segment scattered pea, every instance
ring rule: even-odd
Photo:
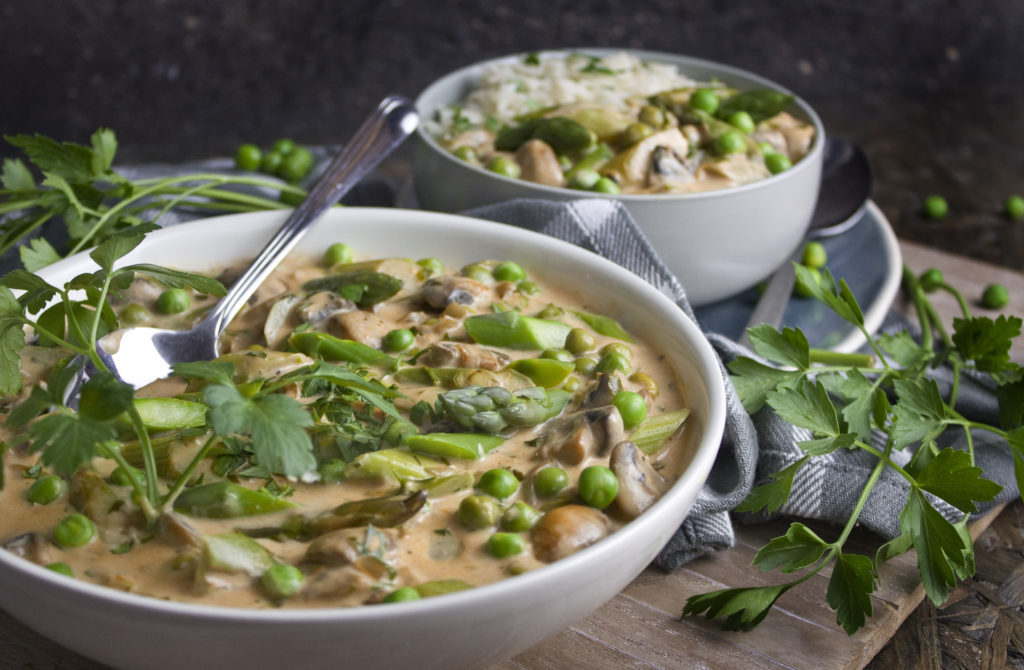
[[[431,276],[441,274],[444,272],[444,265],[439,259],[432,257],[419,259],[416,263],[427,272],[427,276]]]
[[[1024,198],[1019,195],[1012,195],[1007,198],[1004,207],[1004,211],[1007,217],[1013,220],[1017,220],[1024,219]]]
[[[501,513],[500,506],[493,497],[481,495],[470,495],[462,500],[456,514],[459,524],[470,530],[479,530],[493,526],[497,521]]]
[[[491,283],[494,279],[493,275],[488,268],[481,264],[472,264],[465,267],[461,270],[461,274],[472,279],[485,283]]]
[[[82,513],[73,513],[63,518],[53,529],[53,539],[60,546],[66,548],[80,547],[92,540],[96,533],[96,528],[92,521]]]
[[[411,346],[415,340],[415,335],[411,330],[403,328],[390,330],[384,337],[383,342],[384,348],[389,351],[396,352],[403,351]]]
[[[44,567],[49,570],[68,577],[72,577],[74,576],[72,568],[66,562],[55,562],[44,565]]]
[[[150,315],[148,310],[141,304],[133,303],[126,306],[121,313],[121,320],[127,324],[134,325],[145,323],[149,320]]]
[[[753,132],[755,128],[755,123],[751,115],[745,111],[741,110],[732,114],[728,119],[728,123],[747,135]]]
[[[52,503],[59,499],[63,494],[66,488],[66,484],[62,478],[53,474],[49,474],[38,478],[29,488],[26,493],[26,499],[31,503],[41,505],[47,505]]]
[[[942,272],[938,269],[933,267],[928,269],[920,275],[919,282],[922,289],[926,292],[931,293],[938,289],[940,284],[944,283],[944,277]]]
[[[948,206],[947,202],[942,196],[933,194],[926,197],[924,201],[924,212],[927,217],[934,220],[941,220],[948,214]]]
[[[655,131],[652,127],[642,122],[635,122],[629,124],[622,133],[622,142],[627,146],[631,146],[650,136]]]
[[[338,242],[329,245],[324,254],[324,264],[327,266],[333,266],[339,264],[347,264],[352,262],[354,258],[354,251],[352,247],[345,243]]]
[[[689,102],[691,108],[712,114],[716,111],[719,105],[719,101],[718,97],[712,89],[706,88],[699,88],[692,93]]]
[[[759,142],[757,146],[763,156],[767,156],[771,154],[776,153],[775,147],[771,143],[767,142]]]
[[[501,281],[516,282],[526,278],[526,272],[519,264],[511,261],[506,261],[497,265],[494,269],[492,274],[496,280]]]
[[[592,191],[607,194],[617,194],[621,193],[621,189],[615,181],[607,177],[602,177],[592,186]]]
[[[277,172],[280,177],[291,183],[300,181],[308,175],[311,170],[313,163],[313,155],[309,150],[303,147],[297,147],[285,156]]]
[[[491,536],[488,540],[485,546],[486,551],[492,556],[496,558],[507,558],[522,553],[523,549],[523,542],[521,537],[517,533],[499,532]]]
[[[288,138],[282,138],[275,141],[271,146],[271,151],[274,151],[284,156],[290,155],[296,148],[296,143],[292,140]]]
[[[645,399],[638,393],[627,390],[621,390],[613,396],[612,404],[618,409],[619,413],[622,418],[624,427],[630,429],[635,427],[644,421],[647,415],[647,407]]]
[[[563,308],[553,304],[548,304],[538,312],[537,317],[543,319],[556,319],[564,315],[565,311]]]
[[[519,501],[510,506],[505,512],[501,519],[501,527],[507,531],[514,532],[524,532],[530,530],[540,518],[540,513],[534,508],[525,502]]]
[[[586,375],[591,375],[597,370],[598,361],[590,357],[581,357],[576,359],[574,366],[574,370],[579,373]]]
[[[478,162],[477,152],[470,146],[466,145],[462,145],[452,151],[453,155],[461,160],[472,163]]]
[[[164,290],[159,296],[156,303],[157,310],[166,315],[181,313],[190,308],[190,299],[187,292],[184,289],[176,288]]]
[[[746,142],[742,134],[736,130],[729,130],[722,133],[715,138],[714,143],[715,148],[718,154],[723,155],[745,152],[746,147]]]
[[[812,241],[807,243],[804,249],[801,262],[806,267],[820,268],[827,264],[827,253],[825,248],[820,242]]]
[[[813,294],[804,285],[797,281],[794,288],[794,289],[798,296],[810,298]],[[820,285],[822,277],[820,271],[816,268],[808,268],[808,269],[812,276],[815,283]]]
[[[601,178],[600,174],[595,170],[587,168],[582,168],[573,173],[569,180],[568,184],[570,188],[581,190],[592,190],[596,184]]]
[[[595,465],[586,468],[581,472],[578,484],[578,491],[580,499],[584,504],[599,509],[604,509],[614,500],[618,492],[618,482],[613,472],[605,466]]]
[[[513,160],[507,157],[498,155],[494,157],[486,167],[491,171],[503,176],[515,179],[519,177],[521,171],[519,165]]]
[[[541,287],[533,281],[527,280],[523,280],[518,283],[516,289],[520,293],[527,295],[535,295],[541,291]]]
[[[666,123],[666,118],[664,110],[655,105],[646,105],[641,108],[638,117],[640,121],[655,128],[661,128]]]
[[[630,361],[621,354],[616,352],[612,352],[602,356],[595,367],[595,371],[605,373],[620,372],[627,375],[631,371]]]
[[[569,377],[562,383],[561,388],[569,393],[573,393],[579,389],[581,385],[580,380],[576,377]]]
[[[538,471],[534,477],[533,485],[534,491],[539,497],[546,498],[554,497],[564,490],[569,484],[569,477],[565,470],[557,466],[546,466]]]
[[[263,155],[259,168],[260,171],[269,174],[277,174],[284,159],[284,155],[276,151],[269,151]]]
[[[982,295],[982,305],[988,309],[1000,309],[1006,306],[1009,301],[1009,293],[1005,286],[997,283],[987,285]]]
[[[321,464],[318,468],[321,483],[337,483],[345,480],[345,471],[348,464],[343,459],[331,459]]]
[[[253,171],[258,170],[261,164],[262,157],[262,153],[259,147],[254,144],[246,143],[238,147],[235,156],[235,165],[238,170]]]
[[[566,349],[572,353],[578,355],[593,350],[596,345],[596,340],[593,335],[583,328],[576,327],[569,331],[565,343]]]
[[[295,595],[300,589],[304,580],[302,572],[294,566],[287,564],[275,564],[270,567],[262,574],[260,582],[267,594],[276,600],[284,599]]]
[[[499,499],[503,499],[512,495],[519,488],[519,482],[516,476],[509,470],[502,468],[495,468],[485,472],[477,483],[476,487],[483,492]]]
[[[777,174],[789,169],[792,167],[792,163],[788,157],[780,153],[769,153],[764,158],[766,167],[772,175]]]
[[[405,602],[419,600],[421,597],[419,593],[414,587],[406,586],[395,590],[386,595],[381,602],[386,603]]]
[[[567,349],[546,349],[541,354],[541,358],[556,360],[563,362],[574,362],[575,358]]]
[[[600,349],[600,353],[603,355],[614,354],[618,354],[628,361],[632,359],[632,350],[626,345],[619,342],[610,342]]]

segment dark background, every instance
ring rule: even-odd
[[[796,91],[818,109],[829,132],[855,140],[866,149],[877,175],[875,197],[901,236],[1019,269],[1024,255],[1024,221],[1011,222],[999,212],[1007,195],[1024,191],[1024,3],[1017,0],[795,0],[788,2],[725,0],[629,0],[519,0],[515,2],[382,0],[216,2],[209,0],[8,0],[0,9],[0,129],[1,133],[36,132],[83,143],[97,126],[113,127],[121,142],[119,161],[171,161],[228,154],[244,140],[265,144],[285,135],[305,143],[336,143],[344,140],[383,94],[396,91],[412,96],[444,72],[486,57],[543,48],[585,46],[633,47],[699,56],[754,70]],[[940,223],[919,215],[922,197],[932,192],[946,196],[952,213]]]

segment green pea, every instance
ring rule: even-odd
[[[771,154],[776,153],[775,147],[771,143],[767,142],[759,142],[757,146],[762,155],[766,157]]]
[[[541,354],[540,358],[550,359],[559,361],[572,363],[575,361],[575,357],[566,349],[546,349]]]
[[[503,499],[512,495],[519,488],[519,482],[516,476],[509,470],[502,468],[495,468],[485,472],[477,483],[476,487],[480,490],[498,499]]]
[[[262,153],[259,147],[254,144],[246,143],[238,147],[235,156],[235,165],[237,169],[248,171],[256,171],[260,166],[262,158]]]
[[[300,181],[308,175],[311,170],[313,163],[313,155],[309,150],[303,147],[298,147],[284,157],[277,173],[282,178],[291,183]]]
[[[164,290],[159,296],[156,303],[157,310],[166,315],[181,313],[190,308],[190,299],[187,292],[184,289],[176,288]]]
[[[294,566],[287,564],[276,564],[269,567],[262,575],[260,581],[263,588],[272,599],[279,600],[293,596],[300,590],[304,580],[302,572]]]
[[[66,562],[55,562],[44,565],[44,567],[49,570],[68,577],[72,577],[74,576],[72,568]]]
[[[632,359],[632,350],[626,345],[619,342],[611,342],[602,347],[600,351],[601,355],[618,354],[628,361]]]
[[[647,413],[647,405],[645,399],[638,393],[627,390],[623,390],[616,393],[613,397],[612,404],[618,409],[619,413],[622,418],[624,427],[628,429],[634,428],[646,419]]]
[[[259,170],[262,172],[269,174],[277,174],[284,159],[284,155],[282,153],[272,150],[264,154],[260,163]]]
[[[987,285],[982,295],[982,305],[988,309],[1000,309],[1006,306],[1009,301],[1009,293],[1005,286],[997,283]]]
[[[136,325],[146,323],[150,317],[150,312],[142,305],[133,303],[126,306],[121,312],[121,320],[130,325]]]
[[[593,350],[596,345],[596,338],[586,330],[577,326],[568,333],[565,344],[565,348],[570,352],[577,355]]]
[[[565,470],[557,466],[546,466],[538,471],[534,476],[533,485],[534,492],[540,497],[545,498],[550,498],[556,496],[566,488],[569,484],[569,477]]]
[[[948,203],[942,196],[933,194],[926,197],[924,201],[924,212],[927,217],[934,220],[941,220],[948,214]]]
[[[496,558],[507,558],[522,553],[523,549],[523,542],[521,537],[517,533],[499,532],[491,536],[488,540],[485,546],[486,551],[492,556]]]
[[[478,530],[491,527],[496,523],[501,513],[500,505],[493,497],[481,495],[470,495],[462,500],[456,514],[458,522],[464,527],[470,530]]]
[[[82,513],[73,513],[63,518],[53,529],[53,539],[60,546],[66,548],[80,547],[92,540],[96,533],[96,528],[92,521]]]
[[[631,146],[639,142],[653,134],[654,130],[651,126],[641,122],[635,122],[629,124],[622,133],[622,142],[627,146]]]
[[[631,370],[631,366],[629,360],[620,353],[613,352],[603,355],[600,359],[594,369],[597,372],[602,372],[607,374],[615,372],[620,372],[627,375]]]
[[[736,130],[729,130],[722,133],[715,138],[714,143],[715,148],[718,154],[725,155],[744,152],[746,148],[746,142],[742,133]]]
[[[339,264],[348,264],[353,262],[354,256],[354,251],[352,247],[345,243],[338,242],[329,245],[324,254],[324,264],[327,266],[333,266]]]
[[[42,476],[31,485],[26,493],[26,498],[30,503],[42,505],[47,505],[52,503],[59,499],[63,494],[66,488],[66,484],[62,478],[56,475],[51,474]]]
[[[931,293],[938,289],[945,280],[942,272],[938,269],[933,267],[928,269],[920,275],[919,282],[922,289],[926,292]]]
[[[541,292],[541,287],[533,281],[527,280],[523,280],[518,283],[516,289],[520,293],[527,295],[535,295]]]
[[[825,248],[820,242],[814,241],[806,243],[802,256],[801,263],[807,267],[820,268],[827,264],[827,253]]]
[[[618,482],[613,472],[605,466],[595,465],[586,468],[581,472],[578,484],[578,491],[580,499],[584,504],[599,509],[604,509],[614,500],[618,492]]]
[[[705,112],[709,114],[714,114],[719,105],[719,98],[712,89],[706,88],[699,88],[692,93],[689,102],[691,108]]]
[[[425,270],[428,276],[438,275],[444,273],[444,265],[439,259],[432,257],[417,260],[416,264]]]
[[[540,518],[540,513],[534,508],[525,502],[519,501],[510,506],[501,517],[501,526],[504,530],[512,532],[524,532],[530,530]]]
[[[661,108],[655,105],[644,105],[641,109],[638,115],[638,120],[643,123],[655,128],[660,128],[665,125],[666,120],[665,111]]]
[[[1024,198],[1019,195],[1012,195],[1007,198],[1004,207],[1004,211],[1007,217],[1013,220],[1017,220],[1024,219]]]
[[[463,145],[456,148],[451,153],[456,157],[467,162],[474,163],[478,162],[477,152],[470,146],[466,145]]]
[[[746,134],[752,133],[755,129],[755,123],[751,115],[745,111],[741,110],[732,114],[728,119],[728,123],[742,132]]]
[[[788,157],[780,153],[769,153],[764,158],[766,167],[772,175],[777,174],[789,169],[792,167],[792,163]]]
[[[521,172],[520,167],[514,160],[507,157],[498,155],[494,157],[488,164],[487,169],[500,175],[514,179],[519,177]]]
[[[565,314],[565,309],[553,304],[548,304],[538,312],[537,317],[543,319],[557,319]]]
[[[413,586],[406,586],[395,590],[389,593],[382,599],[381,603],[386,603],[405,602],[419,600],[421,597],[418,591]]]
[[[409,329],[400,328],[391,330],[384,336],[383,341],[384,348],[389,351],[395,352],[402,351],[409,348],[415,342],[415,334]]]
[[[601,177],[593,186],[591,190],[595,192],[607,194],[617,194],[621,193],[621,189],[615,181],[607,177]]]
[[[461,271],[462,275],[475,280],[485,283],[489,283],[493,281],[494,277],[490,270],[486,266],[476,263],[464,267]]]
[[[288,138],[282,138],[275,141],[271,146],[271,151],[274,151],[284,156],[290,155],[296,148],[296,143],[292,140]]]
[[[580,388],[581,384],[580,380],[578,378],[569,376],[562,384],[561,388],[567,392],[572,393],[576,391]]]
[[[518,263],[507,261],[499,264],[494,269],[492,274],[496,280],[506,282],[514,282],[522,280],[526,278],[526,272]]]
[[[795,293],[799,296],[807,298],[812,297],[811,291],[798,281],[797,281],[794,287]],[[820,271],[816,268],[807,268],[811,275],[814,282],[819,285],[821,284],[822,278]]]
[[[581,168],[572,174],[568,182],[570,188],[581,190],[592,190],[596,184],[601,178],[600,174],[595,170],[588,168]]]
[[[576,359],[574,366],[576,372],[586,375],[591,375],[597,370],[598,361],[590,357],[581,357]]]

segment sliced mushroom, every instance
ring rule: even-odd
[[[198,548],[202,546],[202,534],[185,519],[181,514],[172,511],[166,513],[161,516],[158,527],[159,536],[164,540],[175,546],[188,546]]]
[[[541,455],[546,458],[552,458],[566,465],[577,465],[594,456],[600,456],[606,453],[616,444],[624,439],[626,435],[619,412],[614,406],[604,406],[578,412],[556,419],[549,423],[549,429],[542,437]]]
[[[264,339],[268,348],[275,349],[280,349],[290,334],[301,323],[295,318],[293,309],[301,299],[293,294],[287,294],[275,302],[269,310],[263,327]]]
[[[647,187],[656,191],[669,191],[678,189],[685,185],[695,181],[694,171],[697,167],[688,161],[685,155],[678,154],[670,148],[663,146],[657,146],[653,151],[647,175]]]
[[[587,394],[582,404],[582,409],[589,409],[611,405],[614,396],[621,388],[621,382],[615,375],[604,373],[598,373],[596,382],[593,388]]]
[[[469,306],[473,305],[477,300],[485,296],[489,290],[487,286],[481,282],[467,277],[444,276],[428,280],[421,290],[421,297],[426,304],[435,309],[443,309],[452,303]]]
[[[702,164],[697,170],[696,175],[698,180],[713,179],[726,179],[733,185],[743,184],[772,176],[762,162],[752,160],[744,154],[736,154],[720,160]]]
[[[494,371],[504,369],[509,363],[512,358],[505,354],[470,344],[445,341],[432,345],[423,355],[418,358],[417,362],[430,367],[452,367],[482,369]]]
[[[604,538],[609,533],[609,522],[603,513],[593,508],[575,504],[558,507],[546,513],[531,530],[531,541],[536,558],[542,561],[551,562],[564,558]]]
[[[652,134],[610,160],[601,171],[615,179],[624,190],[630,189],[635,190],[645,188],[655,151],[661,146],[663,152],[668,151],[684,158],[688,155],[689,144],[678,128],[670,128]]]
[[[619,483],[619,490],[615,500],[615,505],[628,518],[635,518],[653,504],[661,494],[666,480],[654,470],[644,453],[630,441],[622,441],[612,449],[609,466]]]
[[[330,566],[349,565],[360,565],[360,559],[367,555],[365,548],[361,549],[366,541],[367,533],[365,529],[344,529],[325,534],[313,540],[309,545],[304,558],[306,562]],[[378,543],[373,549],[375,554],[382,560],[388,561],[393,553],[395,545],[394,538],[390,532],[374,528],[374,534]]]
[[[393,327],[391,323],[372,312],[364,310],[356,310],[335,314],[330,320],[328,331],[343,338],[352,340],[376,348],[380,348],[384,337]]]
[[[352,301],[341,297],[329,291],[320,291],[310,295],[297,306],[296,313],[299,323],[310,323],[314,328],[318,328],[328,320],[336,315],[355,310],[357,306]]]
[[[544,141],[537,139],[531,139],[520,146],[515,155],[515,159],[521,169],[521,179],[549,186],[560,187],[565,186],[565,179],[555,151]]]
[[[15,536],[3,542],[0,546],[7,551],[21,558],[35,562],[40,562],[40,553],[44,546],[42,539],[38,534],[30,532]]]

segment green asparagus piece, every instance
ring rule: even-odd
[[[436,472],[447,468],[446,464],[430,457],[413,453],[403,448],[393,448],[359,454],[345,469],[345,478],[386,479],[403,484],[410,481],[421,481],[433,478]]]
[[[538,425],[559,414],[568,402],[572,394],[560,389],[546,389],[538,387],[529,387],[512,392],[500,387],[469,386],[464,388],[452,390],[439,395],[435,404],[435,412],[440,416],[447,417],[464,429],[497,434],[503,433],[510,428]]]
[[[497,386],[512,390],[529,387],[534,385],[530,378],[511,369],[507,369],[495,371],[472,368],[452,368],[406,367],[398,371],[395,375],[395,379],[401,383],[431,386],[440,386],[451,389],[457,389],[472,385],[485,386]]]
[[[206,415],[207,405],[178,398],[135,398],[133,403],[147,429],[158,431],[173,430],[206,426]]]
[[[467,433],[430,433],[412,435],[406,438],[405,444],[413,451],[443,458],[476,459],[498,447],[504,442],[504,438],[489,434]]]
[[[640,449],[648,454],[656,453],[668,439],[675,433],[690,414],[690,409],[682,409],[648,418],[636,428],[630,437],[631,441]]]
[[[244,573],[254,577],[260,577],[266,569],[277,563],[271,553],[257,542],[240,533],[231,532],[215,535],[210,535],[203,538],[203,548],[201,573],[207,570],[216,570],[234,573]]]
[[[374,348],[356,341],[339,338],[326,333],[314,331],[305,331],[291,334],[289,341],[291,346],[305,354],[321,360],[334,361],[344,361],[364,365],[393,369],[396,365],[396,359]]]
[[[523,316],[513,310],[488,314],[472,316],[465,320],[466,331],[473,340],[481,344],[523,350],[542,350],[552,348],[563,348],[566,337],[571,329],[568,325],[552,320]]]
[[[517,360],[510,364],[510,368],[527,376],[538,386],[549,388],[557,386],[563,382],[575,370],[575,363],[543,358]]]
[[[358,270],[333,275],[308,281],[301,287],[306,291],[312,292],[319,291],[331,291],[354,302],[361,308],[365,308],[388,299],[395,295],[403,286],[403,280],[378,272]]]
[[[227,518],[236,518],[261,515],[295,507],[294,503],[265,491],[252,489],[227,481],[221,481],[213,483],[196,486],[183,492],[174,502],[174,510],[191,517],[220,519]]]
[[[582,311],[573,311],[574,314],[588,325],[592,329],[599,334],[619,339],[628,342],[634,341],[616,320],[606,316]]]

